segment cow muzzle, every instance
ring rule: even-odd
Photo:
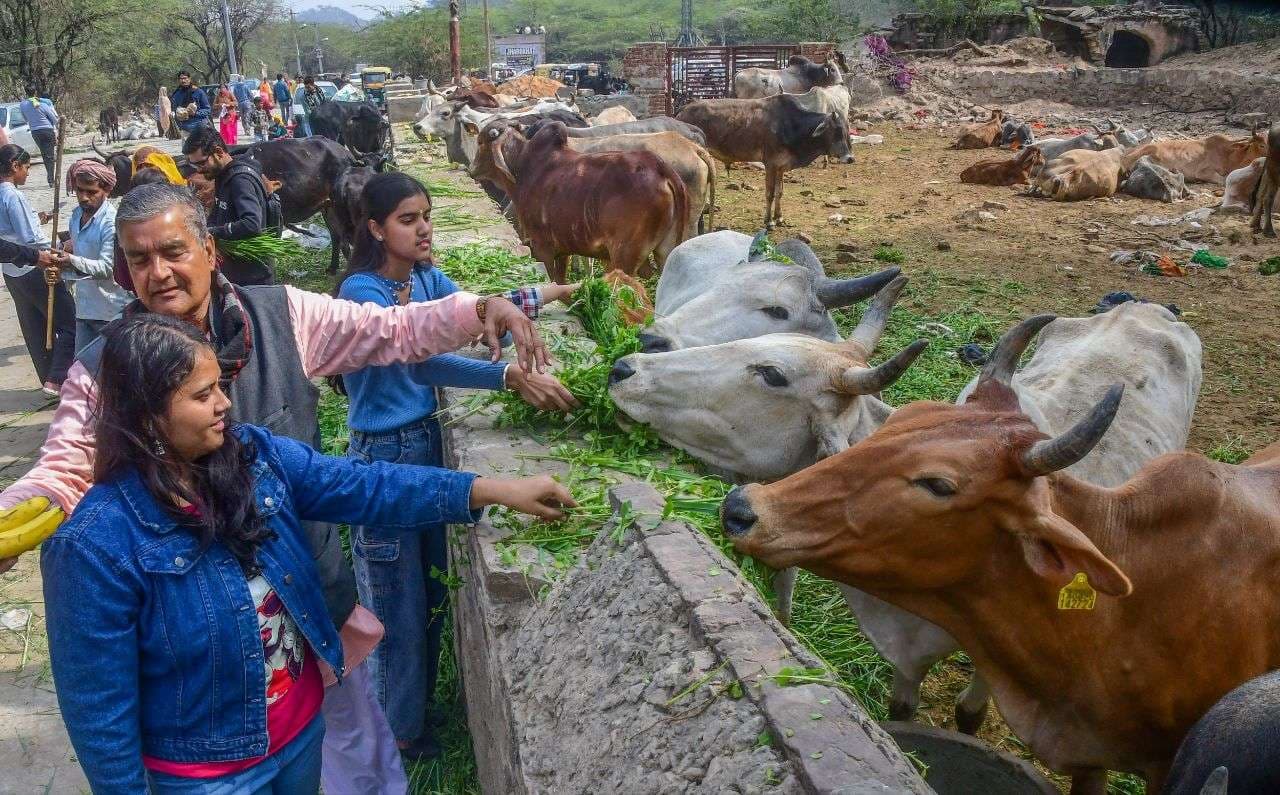
[[[840,162],[844,164],[852,164],[856,162],[855,156],[851,153],[850,153],[840,158]]]
[[[739,486],[729,492],[722,504],[721,511],[721,522],[724,532],[731,537],[740,537],[749,533],[758,521],[758,517],[752,509],[743,487]]]
[[[672,350],[672,344],[670,339],[660,335],[644,332],[638,333],[638,340],[641,346],[641,353],[651,353],[668,352]]]
[[[608,376],[607,383],[610,386],[627,379],[635,374],[634,368],[624,360],[620,360],[615,363]]]

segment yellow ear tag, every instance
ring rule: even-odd
[[[1072,581],[1060,590],[1058,598],[1058,610],[1093,610],[1096,602],[1096,591],[1090,586],[1086,573],[1080,572],[1074,576]]]

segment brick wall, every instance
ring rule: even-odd
[[[634,45],[627,50],[623,59],[623,76],[631,86],[634,94],[645,99],[648,104],[648,115],[666,115],[668,98],[666,85],[667,75],[667,45],[662,42],[647,42]]]
[[[817,63],[822,63],[826,61],[827,56],[835,45],[829,42],[799,42],[800,53],[799,54]]]

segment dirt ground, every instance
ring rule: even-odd
[[[1224,447],[1254,451],[1280,438],[1277,398],[1280,372],[1274,365],[1280,334],[1272,324],[1280,297],[1280,278],[1259,275],[1257,263],[1280,252],[1277,240],[1251,237],[1245,215],[1215,214],[1199,229],[1187,223],[1153,227],[1132,224],[1140,216],[1174,217],[1221,202],[1211,184],[1193,184],[1193,198],[1172,205],[1125,196],[1074,203],[1058,203],[1025,195],[1025,189],[963,185],[958,172],[978,160],[1004,156],[996,150],[951,151],[954,131],[936,128],[913,130],[883,124],[870,130],[885,136],[885,144],[855,147],[856,164],[824,168],[818,164],[791,173],[784,189],[784,214],[789,224],[774,234],[775,240],[804,232],[829,271],[871,268],[876,247],[890,244],[905,254],[904,274],[926,267],[943,270],[978,285],[1016,282],[1020,289],[977,299],[979,308],[1007,311],[1010,294],[1019,316],[1049,311],[1064,315],[1084,315],[1106,292],[1126,291],[1151,300],[1177,305],[1204,343],[1204,379],[1189,446],[1204,452]],[[726,179],[721,171],[716,224],[745,231],[759,227],[764,210],[763,171],[735,167]],[[1185,264],[1193,252],[1171,248],[1180,237],[1231,259],[1224,272],[1195,267],[1183,278],[1146,275],[1133,265],[1113,265],[1108,256],[1117,249],[1143,249],[1172,254],[1174,260]],[[941,312],[953,306],[944,292],[925,297],[930,308]],[[994,219],[960,219],[962,213],[985,206]]]

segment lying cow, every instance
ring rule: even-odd
[[[1145,156],[1137,161],[1119,188],[1120,192],[1139,197],[1170,203],[1187,198],[1190,194],[1186,187],[1184,175],[1169,171]]]
[[[1071,151],[1044,165],[1036,179],[1035,188],[1042,195],[1057,201],[1077,201],[1086,199],[1106,197],[1114,195],[1128,170],[1126,166],[1127,158],[1123,149],[1110,149],[1099,151],[1081,149]]]
[[[1001,125],[1001,131],[999,146],[1020,149],[1031,145],[1035,143],[1034,135],[1029,124],[1020,121],[1006,116]]]
[[[772,69],[753,67],[741,70],[734,77],[734,96],[743,99],[766,97],[784,93],[804,93],[815,87],[840,85],[842,78],[841,71],[833,59],[822,63],[815,63],[804,56],[796,55],[790,58],[785,69]]]
[[[1226,179],[1223,200],[1217,209],[1223,212],[1233,211],[1251,214],[1254,206],[1254,198],[1267,161],[1267,157],[1259,157],[1248,165],[1231,172]]]
[[[590,126],[595,127],[622,123],[633,122],[637,120],[633,113],[629,109],[624,106],[614,106],[605,109],[595,116],[589,119]]]
[[[777,483],[734,489],[723,503],[723,523],[737,550],[774,567],[799,565],[866,591],[937,624],[957,637],[992,688],[1006,723],[1048,767],[1075,777],[1073,792],[1102,793],[1107,769],[1139,772],[1158,793],[1180,741],[1190,726],[1229,688],[1280,665],[1280,601],[1273,593],[1272,561],[1280,555],[1279,449],[1260,454],[1242,467],[1216,463],[1194,453],[1171,453],[1151,462],[1118,488],[1093,485],[1064,473],[1104,439],[1127,390],[1116,383],[1065,431],[1049,437],[1023,411],[1010,379],[1020,353],[1047,315],[1020,324],[1002,339],[966,404],[919,403],[896,410],[882,428],[857,445]],[[1235,620],[1225,632],[1221,616]]]
[[[952,149],[978,149],[989,148],[998,144],[1001,138],[1004,119],[1004,112],[999,109],[994,109],[987,121],[964,127]]]
[[[1144,144],[1129,151],[1126,158],[1126,166],[1130,167],[1142,157],[1149,157],[1155,162],[1171,171],[1183,174],[1187,180],[1223,185],[1227,174],[1248,164],[1258,157],[1265,155],[1267,146],[1265,133],[1259,132],[1247,138],[1237,140],[1223,134],[1213,134],[1200,139],[1180,140],[1164,140]]]
[[[984,160],[969,166],[960,173],[961,183],[997,186],[1010,186],[1028,182],[1030,172],[1044,164],[1044,157],[1041,151],[1033,147],[1027,147],[1014,157],[1001,160]]]
[[[799,333],[836,343],[842,339],[828,311],[849,306],[872,296],[899,275],[899,268],[890,268],[868,276],[848,278],[830,278],[810,249],[798,241],[784,241],[774,250],[789,262],[751,251],[752,237],[732,230],[723,230],[690,238],[671,252],[656,287],[654,322],[638,336],[644,352],[656,352],[708,345],[776,333]]]
[[[591,127],[566,129],[566,134],[571,138],[589,138],[628,134],[645,134],[663,132],[674,132],[701,146],[706,146],[706,136],[700,129],[692,125],[667,116],[657,116],[639,120]],[[530,138],[551,121],[533,123],[525,132]]]
[[[1276,762],[1276,738],[1280,737],[1280,672],[1272,672],[1247,681],[1221,698],[1191,729],[1179,748],[1162,795],[1228,795],[1234,793],[1280,793],[1280,766]]]
[[[687,236],[688,196],[681,179],[657,156],[648,151],[590,154],[580,154],[568,148],[564,124],[550,125],[528,141],[514,129],[486,129],[480,139],[480,148],[470,170],[472,177],[493,182],[510,197],[523,235],[527,238],[533,256],[545,264],[554,282],[566,283],[568,256],[575,254],[607,260],[609,267],[634,276],[653,254],[660,268],[671,251]]]
[[[1273,217],[1277,192],[1280,192],[1280,123],[1271,128],[1267,136],[1268,147],[1264,169],[1255,196],[1251,227],[1254,232],[1261,232],[1270,237],[1276,237]]]
[[[845,163],[852,163],[854,158],[849,148],[848,119],[835,113],[825,114],[805,110],[791,93],[755,99],[711,99],[691,102],[676,117],[701,129],[707,137],[707,148],[715,158],[727,164],[735,162],[764,162],[766,173],[764,228],[769,229],[776,223],[783,223],[782,212],[783,175],[792,169],[809,165],[820,156],[827,155]]]
[[[1052,138],[1039,140],[1033,146],[1041,151],[1047,164],[1068,152],[1078,150],[1086,150],[1097,151],[1121,147],[1121,143],[1117,137],[1111,134],[1101,135],[1082,133],[1070,138]]]

